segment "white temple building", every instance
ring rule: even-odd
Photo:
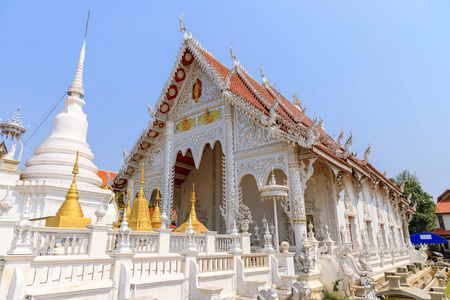
[[[151,118],[126,158],[124,166],[106,188],[102,188],[92,153],[86,141],[88,125],[84,107],[83,73],[86,40],[83,44],[75,77],[64,101],[65,107],[54,119],[50,135],[37,148],[21,171],[13,154],[0,160],[0,231],[4,241],[0,246],[0,299],[228,299],[239,297],[246,299],[318,299],[324,292],[351,299],[374,299],[378,296],[407,297],[411,299],[444,299],[440,273],[426,264],[425,248],[416,251],[409,241],[408,224],[415,210],[402,195],[402,191],[369,163],[370,145],[361,159],[351,154],[352,134],[344,141],[343,133],[335,140],[325,133],[322,119],[310,119],[298,98],[294,95],[292,103],[275,89],[261,68],[261,83],[247,72],[231,50],[233,66],[227,67],[216,59],[185,28],[180,20],[180,30],[184,33],[175,65],[154,108],[149,107]],[[121,218],[115,204],[113,192],[125,194],[129,202]],[[52,225],[50,221],[62,216],[74,222],[66,227]],[[91,224],[77,226],[90,218]]]

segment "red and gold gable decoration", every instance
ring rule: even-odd
[[[193,86],[192,91],[192,99],[196,102],[198,102],[202,94],[202,82],[201,80],[197,78]]]

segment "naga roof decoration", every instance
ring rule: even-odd
[[[268,128],[269,132],[289,143],[293,143],[309,149],[331,163],[349,173],[356,169],[365,176],[375,176],[388,187],[394,190],[398,197],[402,191],[369,163],[367,154],[364,161],[350,155],[349,148],[352,142],[352,134],[347,140],[344,147],[341,146],[343,134],[340,135],[337,141],[331,138],[323,129],[323,121],[316,116],[313,121],[305,115],[305,109],[301,109],[293,104],[274,88],[261,70],[262,84],[256,81],[237,59],[231,49],[233,64],[231,69],[226,66],[218,60],[196,40],[194,36],[184,31],[183,40],[168,80],[164,86],[154,108],[148,126],[142,132],[132,148],[118,174],[114,179],[112,186],[117,189],[123,189],[134,172],[139,169],[140,161],[145,158],[147,151],[163,136],[168,112],[172,111],[177,102],[186,82],[194,61],[220,88],[225,99]]]

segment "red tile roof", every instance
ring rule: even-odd
[[[104,170],[98,170],[97,175],[101,178],[102,182],[102,185],[107,183],[107,172],[109,172],[110,178],[111,181],[118,173],[113,172]]]
[[[434,229],[432,233],[435,234],[442,236],[450,236],[450,230],[447,230],[443,228],[437,228],[435,229]]]
[[[435,214],[450,213],[450,198],[449,201],[446,201],[437,203],[436,208]]]
[[[445,201],[449,201],[450,199],[450,189],[448,189],[442,193],[437,199],[437,202]]]

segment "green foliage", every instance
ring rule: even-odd
[[[339,291],[339,288],[338,288],[340,280],[337,280],[333,282],[333,292],[335,292]]]
[[[120,210],[124,210],[125,208],[124,197],[124,193],[120,192],[116,192],[115,195],[116,193],[116,200],[115,198],[117,205],[118,209]]]
[[[332,295],[325,289],[324,288],[322,295],[323,293],[323,295],[322,299],[325,300],[338,300],[340,299]],[[333,283],[333,290],[334,288],[334,284],[335,282],[339,282],[339,280],[338,280],[334,282]]]
[[[405,183],[404,191],[402,195],[406,199],[411,192],[411,207],[417,202],[416,212],[409,225],[410,234],[431,232],[435,229],[436,219],[435,215],[436,205],[432,199],[432,196],[423,190],[416,175],[407,170],[400,172],[394,179],[389,179],[399,187],[404,181]]]

